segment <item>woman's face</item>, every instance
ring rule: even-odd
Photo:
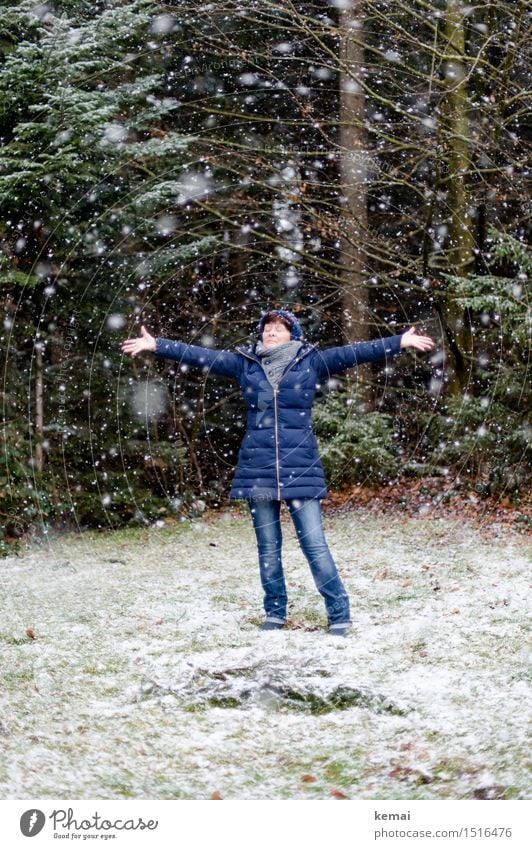
[[[268,347],[272,347],[290,341],[291,335],[291,331],[285,327],[283,323],[279,321],[265,323],[262,338],[263,344]]]

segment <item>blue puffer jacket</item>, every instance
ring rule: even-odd
[[[321,350],[315,345],[304,343],[283,373],[277,387],[271,386],[261,365],[260,357],[255,354],[255,345],[235,347],[234,351],[206,348],[157,337],[155,356],[175,360],[184,365],[200,367],[204,372],[238,379],[247,409],[247,422],[230,493],[232,499],[258,498],[279,500],[297,498],[325,499],[327,495],[324,474],[311,424],[311,410],[317,389],[332,376],[358,364],[376,361],[402,353],[399,334],[376,341],[357,343]]]

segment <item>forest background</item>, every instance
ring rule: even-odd
[[[294,2],[158,2],[143,0],[4,1],[0,10],[0,280],[2,309],[2,451],[0,455],[1,551],[7,553],[30,533],[173,522],[226,503],[229,485],[245,423],[238,386],[167,361],[124,359],[119,344],[145,324],[152,334],[219,348],[254,339],[258,318],[267,307],[284,306],[296,312],[310,341],[332,346],[403,332],[413,323],[438,341],[429,357],[407,352],[392,362],[361,367],[321,388],[313,421],[331,493],[348,487],[430,485],[441,499],[460,491],[515,506],[523,505],[530,482],[530,338],[527,173],[529,147],[525,119],[530,103],[530,10],[523,0],[463,4],[454,0]]]

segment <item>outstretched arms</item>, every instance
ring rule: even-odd
[[[317,352],[319,359],[319,369],[323,376],[341,372],[359,364],[378,361],[387,357],[392,357],[400,354],[402,349],[409,347],[425,352],[433,348],[435,344],[431,337],[418,335],[413,325],[409,330],[402,334],[395,335],[368,342],[355,343],[343,346],[329,348]]]
[[[125,340],[121,346],[123,353],[127,353],[134,357],[142,351],[151,351],[158,357],[175,360],[181,364],[199,367],[204,371],[231,377],[237,377],[242,366],[242,358],[238,354],[223,350],[217,350],[152,336],[146,331],[145,327],[141,325],[141,336],[134,339]]]

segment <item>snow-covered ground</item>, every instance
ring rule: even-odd
[[[329,799],[342,796],[365,799],[527,798],[530,705],[527,675],[527,592],[529,585],[530,543],[522,536],[502,527],[489,538],[463,521],[336,515],[325,516],[327,538],[351,597],[354,629],[347,639],[325,633],[325,613],[287,512],[283,517],[285,568],[291,601],[289,630],[259,633],[262,599],[253,529],[247,515],[231,510],[168,528],[64,536],[0,561],[3,610],[0,626],[1,702],[0,727],[0,798],[97,798],[204,799],[216,794],[227,799]]]

